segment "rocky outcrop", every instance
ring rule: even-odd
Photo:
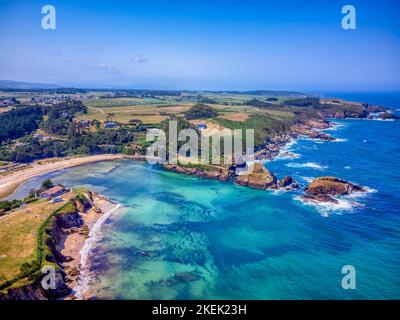
[[[281,188],[289,186],[294,183],[294,179],[290,176],[285,176],[284,178],[279,181],[279,187],[281,187]]]
[[[287,190],[293,190],[298,188],[299,186],[291,176],[286,176],[282,179],[278,181],[280,182],[278,184],[280,188],[284,188]]]
[[[311,124],[313,124],[313,122],[309,123],[309,125],[294,125],[291,130],[294,137],[302,136],[306,136],[310,138],[311,139],[315,139],[327,141],[334,141],[335,139],[334,137],[330,136],[330,135],[320,131],[315,131]],[[320,127],[325,128],[325,122],[322,122],[320,126]]]
[[[359,186],[341,179],[334,177],[326,176],[328,177],[320,177],[315,179],[307,186],[305,190],[307,194],[316,195],[324,194],[331,195],[348,195],[355,192],[366,192],[363,188]]]
[[[306,122],[304,126],[309,129],[311,130],[314,129],[327,129],[331,126],[329,122],[330,121],[325,120],[317,119],[319,120],[313,119],[311,119]]]
[[[230,179],[234,174],[226,167],[212,166],[211,165],[207,166],[185,166],[173,164],[164,164],[163,167],[168,170],[183,174],[189,175],[193,175],[199,177],[209,179],[222,181],[226,181]]]
[[[363,109],[364,110],[343,110],[337,111],[326,116],[338,119],[353,118],[357,119],[368,118],[366,117],[370,114],[369,113],[367,110]]]
[[[305,134],[311,139],[314,139],[326,141],[332,141],[336,140],[336,139],[328,134],[322,132],[316,131],[311,131]]]
[[[235,182],[240,185],[258,189],[277,189],[277,180],[276,176],[264,167],[262,163],[254,163],[247,173],[243,173],[236,178]]]
[[[291,139],[291,135],[279,135],[268,139],[265,143],[265,145],[255,150],[255,152],[254,156],[256,160],[260,160],[265,159],[271,160],[278,156],[281,150],[289,143]]]
[[[379,120],[380,119],[385,120],[389,120],[394,119],[392,120],[399,119],[400,119],[400,117],[399,117],[394,114],[390,112],[383,112],[378,115]]]
[[[381,106],[371,105],[367,107],[366,110],[368,113],[372,113],[385,112],[385,107]]]
[[[320,177],[315,179],[306,187],[305,192],[303,199],[317,202],[320,201],[325,202],[338,203],[338,201],[331,196],[337,196],[348,195],[357,192],[365,192],[366,190],[359,186],[344,180],[334,177],[326,176],[328,177]]]

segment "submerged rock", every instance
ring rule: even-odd
[[[276,176],[264,167],[262,163],[254,163],[247,173],[246,172],[240,175],[236,178],[236,183],[243,186],[246,186],[258,189],[277,189],[277,180]]]

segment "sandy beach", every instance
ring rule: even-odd
[[[124,155],[116,154],[101,154],[103,155],[98,155],[65,159],[58,161],[41,164],[39,163],[44,161],[39,161],[31,165],[27,168],[19,171],[14,172],[6,176],[0,177],[0,199],[5,197],[9,195],[22,183],[34,177],[51,172],[63,169],[96,162],[105,161],[109,161],[113,160],[122,159]]]
[[[79,213],[83,221],[83,226],[79,228],[72,228],[63,243],[63,248],[60,253],[65,257],[69,257],[67,261],[63,263],[63,268],[66,273],[67,284],[71,289],[73,293],[65,299],[82,299],[85,292],[90,286],[88,258],[88,254],[94,244],[96,243],[98,234],[103,222],[107,219],[110,214],[120,207],[119,204],[101,195],[93,194],[93,207],[86,212]]]

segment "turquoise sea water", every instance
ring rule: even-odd
[[[288,148],[299,156],[295,159],[279,159],[265,164],[269,169],[280,177],[290,173],[304,187],[310,178],[325,175],[334,175],[369,188],[370,192],[362,197],[342,199],[340,207],[317,207],[305,205],[297,199],[298,193],[261,191],[219,182],[194,178],[164,171],[152,166],[127,160],[94,164],[66,170],[34,179],[19,188],[16,194],[21,194],[45,178],[50,177],[57,182],[72,186],[83,185],[119,201],[124,207],[110,218],[103,227],[103,236],[91,253],[94,294],[99,298],[130,299],[383,299],[400,298],[400,160],[400,121],[388,121],[346,120],[329,132],[339,139],[338,143],[306,140],[298,140]],[[356,290],[344,290],[341,286],[343,265],[353,265],[356,270]]]

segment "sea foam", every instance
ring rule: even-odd
[[[294,196],[294,200],[300,201],[304,205],[311,206],[317,209],[321,216],[326,217],[333,213],[340,214],[344,212],[351,212],[356,207],[362,207],[363,205],[357,202],[353,201],[343,198],[335,198],[339,203],[323,202],[317,202],[307,201],[301,198],[301,196]]]
[[[289,163],[285,165],[292,168],[309,168],[318,170],[322,171],[328,168],[328,166],[326,166],[313,162],[308,162],[304,163]]]

